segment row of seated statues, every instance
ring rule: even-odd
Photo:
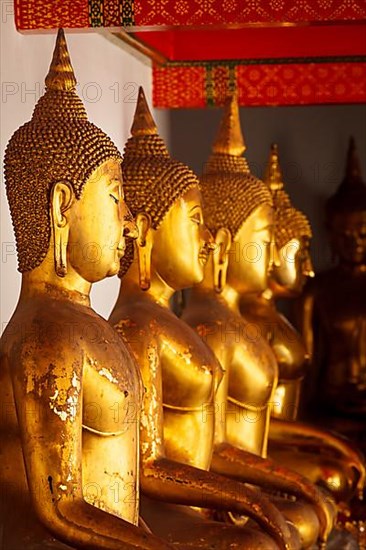
[[[22,285],[18,305],[2,337],[0,363],[1,430],[0,513],[2,540],[5,550],[78,549],[204,549],[291,550],[326,547],[328,539],[344,536],[350,550],[359,546],[344,529],[348,519],[359,537],[366,466],[361,450],[353,441],[321,427],[321,421],[299,421],[302,383],[315,351],[315,336],[311,330],[313,317],[318,314],[338,346],[334,354],[325,350],[328,363],[319,388],[335,406],[338,394],[345,392],[338,409],[357,416],[358,428],[365,409],[365,234],[365,191],[352,147],[350,163],[356,197],[350,218],[360,227],[357,247],[349,245],[356,230],[342,224],[345,199],[329,201],[329,222],[339,230],[340,264],[330,275],[335,287],[327,286],[329,278],[313,277],[309,248],[312,231],[306,216],[294,207],[284,187],[276,145],[272,147],[264,182],[250,174],[235,95],[229,97],[212,151],[200,179],[183,163],[171,159],[140,88],[133,125],[122,156],[110,138],[90,121],[76,90],[76,82],[63,31],[59,31],[44,93],[36,105],[31,119],[15,132],[6,148],[5,183],[14,228]],[[108,322],[90,307],[91,284],[118,274],[121,280],[120,293]],[[277,309],[277,299],[299,296],[307,279],[303,308],[299,307],[299,326],[304,327],[304,339]],[[173,293],[190,288],[189,298],[180,317],[171,310]],[[344,311],[342,297],[337,312],[334,297],[342,292],[337,285],[345,285]],[[321,301],[316,295],[325,287],[330,296]],[[359,284],[355,299],[350,298],[349,289]],[[346,342],[348,332],[353,340],[350,356]]]

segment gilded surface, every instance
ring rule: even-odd
[[[92,283],[118,273],[120,259],[124,252],[126,235],[136,237],[138,232],[123,198],[119,152],[108,136],[89,122],[82,104],[75,92],[75,80],[62,30],[60,29],[46,85],[46,92],[36,106],[32,119],[16,132],[10,141],[6,153],[6,184],[18,246],[19,268],[23,273],[21,294],[14,314],[3,335],[0,362],[0,396],[7,413],[0,416],[0,428],[2,445],[0,483],[2,497],[0,506],[3,547],[16,550],[47,548],[70,548],[109,549],[130,548],[161,549],[170,546],[137,526],[139,497],[138,454],[141,383],[136,365],[115,331],[90,308],[89,295]]]
[[[184,543],[201,548],[229,548],[232,543],[239,548],[273,547],[274,543],[268,535],[282,548],[296,547],[296,537],[292,538],[283,517],[273,505],[257,491],[233,480],[208,471],[216,438],[220,428],[215,411],[215,399],[221,387],[222,370],[211,351],[191,328],[169,311],[169,300],[173,292],[201,281],[212,239],[203,222],[201,198],[197,179],[187,167],[171,160],[157,135],[151,116],[147,115],[146,99],[140,91],[135,119],[132,129],[133,135],[127,143],[123,165],[125,177],[126,200],[131,204],[140,233],[135,245],[135,260],[130,263],[122,280],[120,294],[110,320],[128,344],[139,364],[145,389],[140,438],[141,462],[141,485],[143,493],[148,497],[143,508],[144,517],[149,518],[154,531],[177,543]],[[201,512],[177,504],[231,511],[247,515],[257,521],[266,534],[249,529],[225,525],[205,519]],[[153,192],[164,199],[165,203],[154,204]]]
[[[216,172],[212,170],[210,180],[204,175],[201,183],[205,206],[204,211],[215,239],[215,249],[206,267],[204,281],[193,289],[183,318],[196,329],[212,349],[224,368],[224,382],[228,391],[222,393],[220,407],[224,410],[222,434],[227,443],[228,450],[214,452],[213,467],[227,475],[251,481],[262,486],[302,497],[314,504],[313,508],[299,499],[295,502],[275,501],[276,505],[297,526],[303,547],[312,546],[319,533],[321,542],[326,540],[333,523],[333,507],[312,484],[290,470],[277,466],[272,460],[261,458],[266,456],[270,414],[278,375],[275,357],[257,325],[240,316],[239,301],[242,295],[259,293],[267,287],[269,265],[276,261],[276,251],[273,245],[273,217],[272,202],[268,196],[268,188],[258,179],[256,185],[262,192],[262,201],[258,201],[258,192],[252,192],[253,180],[247,176],[249,169],[240,175],[240,165],[245,165],[244,159],[239,159],[244,147],[238,147],[238,130],[232,132],[232,124],[240,125],[236,100],[233,96],[227,103],[218,138],[225,150],[229,151],[230,162],[221,163],[222,153],[214,151],[211,158],[215,158]],[[227,181],[225,203],[214,204],[216,196],[215,178]],[[230,209],[235,202],[239,229],[232,225]],[[237,193],[237,186],[230,182],[240,178],[242,182],[241,191]],[[227,209],[226,223],[222,218],[226,205]],[[237,171],[228,169],[231,165],[237,165]],[[213,148],[218,149],[217,140]]]
[[[279,254],[276,263],[272,268],[268,281],[268,287],[261,296],[242,296],[241,307],[246,319],[258,324],[267,338],[276,357],[279,369],[279,381],[274,394],[269,448],[271,455],[287,466],[303,474],[314,482],[326,487],[338,501],[349,501],[357,489],[362,492],[365,478],[364,460],[360,452],[351,444],[317,426],[296,421],[299,407],[302,381],[309,367],[308,357],[303,339],[296,330],[276,308],[276,299],[281,298],[290,298],[300,295],[308,277],[313,275],[309,247],[309,240],[311,233],[309,222],[304,215],[293,207],[288,196],[283,189],[283,180],[279,163],[277,147],[272,145],[265,179],[273,194],[275,209],[275,228],[274,235]]]

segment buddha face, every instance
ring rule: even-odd
[[[176,290],[186,288],[202,281],[204,274],[204,267],[208,258],[209,247],[213,240],[203,221],[201,196],[198,187],[193,187],[174,203],[164,218],[159,228],[155,231],[152,250],[152,267],[168,286]]]
[[[229,255],[229,263],[227,275],[227,283],[233,288],[240,293],[261,292],[267,288],[268,274],[271,258],[271,244],[273,240],[273,225],[274,221],[272,208],[268,205],[262,204],[253,211],[243,224],[233,240]]]
[[[130,212],[125,203],[122,188],[122,178],[120,164],[112,159],[105,162],[97,168],[89,178],[85,185],[80,199],[73,202],[70,209],[69,224],[69,236],[67,248],[67,262],[82,278],[91,283],[98,281],[106,277],[116,275],[119,269],[119,260],[123,256],[125,248],[125,235],[136,237],[136,228]]]
[[[295,296],[300,294],[308,277],[313,275],[313,271],[309,248],[310,244],[309,238],[305,237],[301,237],[300,239],[294,238],[290,240],[283,246],[279,250],[278,259],[278,263],[274,265],[269,278],[269,287],[273,290],[275,294],[285,296]]]
[[[330,226],[330,234],[332,249],[342,262],[354,265],[364,264],[366,261],[366,211],[337,213],[333,214]]]

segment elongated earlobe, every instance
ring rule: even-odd
[[[151,278],[151,261],[152,241],[152,237],[150,229],[151,227],[151,217],[146,213],[138,213],[136,217],[136,223],[138,230],[138,237],[135,243],[135,248],[137,252],[139,275],[139,285],[142,290],[147,290],[150,288]]]
[[[72,204],[74,195],[71,187],[68,183],[58,182],[53,187],[51,193],[51,220],[53,233],[54,259],[55,272],[60,277],[65,277],[67,273],[67,250],[69,235],[69,226],[67,218],[65,214]]]
[[[54,252],[55,268],[56,274],[60,277],[64,277],[67,273],[67,250],[68,229],[65,231],[57,229],[54,234]]]
[[[221,293],[226,284],[228,264],[229,258],[228,253],[231,246],[231,232],[226,228],[220,228],[217,232],[215,238],[215,249],[213,252],[213,270],[214,288],[217,293]]]

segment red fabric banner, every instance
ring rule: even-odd
[[[288,23],[362,20],[366,19],[366,0],[212,0],[47,0],[14,0],[16,25],[19,30],[49,29],[62,27],[69,28],[132,26],[143,27],[147,26],[242,25],[254,23]]]
[[[245,106],[308,105],[325,104],[366,103],[366,62],[340,62],[324,63],[313,63],[254,64],[246,65],[212,65],[208,63],[193,66],[173,64],[163,67],[155,66],[153,70],[153,101],[155,107],[170,108],[184,108],[203,107],[223,104],[228,91],[236,89],[238,93],[239,104]]]

